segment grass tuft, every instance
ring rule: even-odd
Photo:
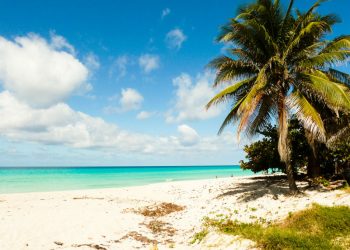
[[[198,243],[202,241],[207,235],[209,233],[207,229],[203,229],[203,230],[195,234],[192,239],[190,243],[190,244],[194,244],[194,243],[198,242]]]
[[[224,221],[220,220],[206,219],[205,224],[207,227],[213,227],[226,234],[238,235],[256,242],[258,246],[264,249],[348,249],[350,234],[350,207],[343,206],[327,207],[314,204],[311,208],[291,214],[282,222],[265,227],[258,223],[245,223],[229,220]]]

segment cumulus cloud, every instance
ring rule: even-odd
[[[186,41],[187,37],[186,36],[181,29],[176,28],[168,32],[165,39],[166,42],[168,47],[171,49],[180,49],[184,41]]]
[[[140,109],[143,101],[144,99],[142,95],[136,90],[131,88],[126,88],[128,89],[122,89],[121,92],[118,105],[116,106],[112,106],[112,105],[105,107],[104,111],[109,114],[114,113],[119,113]],[[110,98],[110,101],[114,101],[119,98],[117,97],[119,96],[114,96]]]
[[[47,107],[65,99],[75,91],[85,84],[88,77],[88,70],[72,53],[73,47],[67,43],[65,39],[59,36],[52,35],[51,44],[40,36],[33,34],[27,36],[15,37],[13,41],[0,36],[0,81],[4,88],[9,91],[14,95],[30,105],[40,107]]]
[[[160,63],[160,59],[158,55],[146,54],[140,56],[138,61],[141,68],[145,73],[150,73],[150,72],[155,70],[155,69],[159,68]]]
[[[60,103],[45,109],[34,109],[25,103],[18,100],[7,91],[5,91],[0,94],[0,115],[8,118],[0,123],[0,134],[15,140],[23,140],[39,142],[46,144],[61,144],[78,148],[101,147],[118,147],[123,145],[131,150],[143,150],[143,148],[137,145],[144,139],[140,138],[125,131],[120,130],[116,125],[110,124],[99,118],[93,117],[83,113],[75,111],[66,104]]]
[[[13,142],[35,142],[39,144],[53,144],[62,145],[73,148],[100,148],[126,155],[130,153],[159,155],[196,154],[205,154],[227,148],[234,143],[233,136],[223,137],[216,137],[200,136],[195,129],[184,124],[179,126],[177,134],[165,136],[158,136],[136,133],[122,129],[113,123],[109,123],[104,120],[73,109],[62,101],[83,87],[88,91],[93,87],[86,82],[90,69],[99,65],[98,60],[93,54],[87,56],[84,61],[85,65],[74,56],[74,47],[63,38],[52,34],[51,42],[33,34],[27,36],[17,37],[12,41],[0,36],[0,81],[4,90],[0,93],[0,116],[4,118],[0,123],[0,136],[9,139]],[[143,101],[142,95],[134,89],[128,88],[122,90],[120,95],[115,100],[117,109],[124,111],[140,109]],[[177,98],[187,98],[183,91],[190,90],[192,95],[198,87],[200,80],[195,83],[183,76],[174,81],[177,90]],[[176,106],[173,115],[174,120],[181,120],[185,117],[178,114],[178,110],[185,106]],[[144,119],[154,113],[143,111],[138,114],[138,118]]]
[[[34,108],[19,100],[8,91],[4,91],[0,93],[0,117],[7,117],[0,124],[0,135],[9,138],[14,141],[25,141],[36,142],[44,144],[54,144],[63,145],[74,148],[99,148],[115,150],[122,153],[132,153],[161,155],[186,154],[194,154],[209,152],[213,152],[230,147],[236,144],[235,137],[230,133],[226,133],[222,136],[202,137],[192,128],[185,124],[178,126],[178,136],[153,136],[125,131],[114,124],[108,123],[100,118],[91,116],[82,112],[76,111],[64,103],[58,103],[48,108]]]
[[[136,117],[138,120],[143,120],[148,119],[154,115],[154,112],[142,111],[138,113]]]
[[[161,18],[163,19],[165,17],[170,14],[171,10],[168,8],[166,8],[162,10]]]
[[[198,134],[194,129],[189,126],[185,124],[183,124],[178,126],[178,131],[180,134],[179,139],[182,145],[187,146],[192,146],[198,143],[200,138]]]
[[[211,87],[213,80],[214,76],[209,73],[202,74],[198,75],[194,80],[188,74],[182,73],[181,75],[173,79],[173,84],[176,89],[176,97],[174,101],[174,106],[167,112],[166,117],[166,122],[177,122],[209,119],[217,116],[223,111],[223,107],[219,106],[213,107],[208,110],[205,109],[205,106],[211,98],[215,95],[215,90]]]
[[[127,111],[131,110],[135,110],[140,108],[142,103],[144,99],[142,95],[136,90],[134,89],[128,88],[126,89],[122,89],[120,102],[121,108]]]

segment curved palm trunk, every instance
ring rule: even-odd
[[[278,144],[278,151],[282,162],[284,162],[286,167],[286,173],[288,178],[288,182],[291,194],[292,193],[297,193],[298,191],[295,181],[294,176],[293,169],[291,164],[290,153],[288,134],[288,118],[287,111],[285,103],[285,96],[281,97],[280,98],[278,105],[278,117],[279,121],[278,126],[279,137]]]

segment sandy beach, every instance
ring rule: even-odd
[[[250,242],[229,239],[225,236],[212,233],[201,243],[190,244],[191,239],[196,232],[200,231],[203,217],[207,216],[211,217],[228,215],[240,221],[254,221],[259,220],[276,221],[284,218],[288,213],[303,209],[314,203],[325,205],[345,205],[350,206],[350,196],[341,190],[331,191],[325,191],[307,190],[302,194],[296,197],[291,197],[287,195],[288,190],[286,182],[278,177],[268,180],[262,177],[237,177],[203,180],[160,183],[143,186],[109,189],[50,192],[7,194],[0,194],[0,248],[5,250],[22,249],[151,249],[155,241],[159,249],[248,249],[252,247]],[[168,214],[145,215],[141,213],[147,207],[151,209],[168,203],[177,206],[177,210]],[[159,232],[152,232],[155,226],[160,228]],[[307,183],[298,183],[302,186]]]

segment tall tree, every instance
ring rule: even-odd
[[[278,149],[281,160],[286,166],[290,191],[294,193],[298,191],[294,178],[290,154],[290,143],[288,139],[288,118],[291,113],[295,114],[305,129],[316,139],[322,141],[326,140],[325,128],[321,116],[314,103],[320,103],[332,111],[335,116],[338,112],[349,113],[350,107],[350,95],[344,79],[349,79],[348,75],[331,68],[346,61],[350,56],[350,36],[341,36],[330,41],[325,38],[332,30],[332,26],[340,20],[334,15],[320,15],[315,11],[323,1],[318,1],[306,12],[302,12],[293,8],[293,0],[289,4],[287,9],[283,9],[279,0],[259,0],[239,9],[237,16],[226,25],[222,27],[222,31],[216,40],[228,44],[227,54],[215,59],[208,65],[216,70],[215,88],[226,84],[230,85],[221,91],[207,104],[207,108],[222,102],[231,101],[233,106],[224,121],[219,131],[220,134],[226,126],[234,122],[238,122],[238,134],[244,130],[248,136],[252,136],[274,118],[278,125]]]

